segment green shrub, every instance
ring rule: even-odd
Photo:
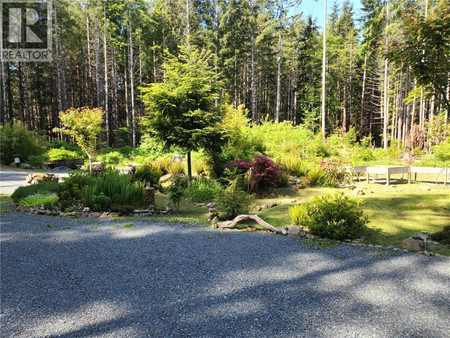
[[[95,178],[89,175],[89,173],[80,171],[69,172],[69,176],[62,179],[63,181],[60,185],[60,190],[59,194],[60,198],[65,206],[70,206],[82,200],[82,189],[86,186],[93,186],[95,182]]]
[[[179,177],[174,180],[172,184],[168,187],[169,199],[173,205],[176,213],[177,211],[178,213],[179,205],[179,204],[182,198],[185,194],[185,188],[186,190],[187,181],[184,179]]]
[[[93,202],[92,209],[95,211],[107,211],[110,209],[112,201],[111,202],[111,198],[103,194],[98,194],[100,195],[94,195],[93,198]]]
[[[155,169],[148,165],[143,165],[145,166],[138,167],[134,175],[134,180],[136,180],[144,183],[149,183],[153,185],[159,183],[159,180],[163,174],[161,170],[159,169]]]
[[[49,158],[47,154],[43,154],[41,155],[32,155],[28,156],[27,163],[34,167],[34,168],[38,168],[42,166],[42,164],[43,164],[49,161]]]
[[[219,214],[219,218],[223,220],[228,220],[232,219],[241,214],[245,214],[249,212],[250,206],[254,199],[252,195],[247,194],[245,191],[239,188],[239,184],[237,178],[224,190],[216,193],[215,199],[217,203]]]
[[[57,194],[55,193],[36,193],[38,194],[31,195],[24,198],[19,201],[19,203],[23,206],[31,207],[34,206],[49,205],[53,203],[56,203],[59,199]]]
[[[289,210],[292,222],[309,228],[313,234],[325,238],[340,240],[358,238],[365,232],[366,224],[370,221],[361,208],[362,202],[358,201],[347,196],[343,192],[333,195],[317,196],[301,207],[294,207]]]
[[[59,183],[55,182],[44,182],[36,184],[22,187],[17,188],[11,196],[12,200],[16,203],[28,196],[34,195],[40,193],[40,194],[51,193],[58,193],[60,189]]]
[[[50,149],[47,153],[47,155],[50,161],[63,160],[68,159],[72,159],[83,158],[84,156],[81,152],[77,151],[73,151],[62,148],[52,148],[54,149]]]
[[[197,179],[193,179],[190,184],[186,191],[186,197],[190,200],[195,203],[204,203],[211,202],[214,198],[214,196],[218,190],[219,191],[221,187],[217,182],[213,180],[209,180],[203,177]]]
[[[117,151],[112,151],[98,156],[97,159],[99,161],[103,162],[104,164],[111,165],[117,165],[125,161],[125,158],[122,153],[121,153]]]
[[[0,153],[1,163],[9,165],[16,157],[20,158],[22,162],[29,158],[32,155],[41,155],[47,146],[47,142],[44,137],[32,132],[26,130],[25,125],[21,122],[17,122],[13,124],[10,123],[0,127]]]
[[[92,209],[93,210],[95,185],[87,185],[81,189],[81,201],[83,205]]]

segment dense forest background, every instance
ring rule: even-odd
[[[210,62],[225,84],[229,101],[235,107],[242,105],[253,123],[269,120],[279,122],[287,120],[296,125],[304,124],[313,132],[321,131],[322,114],[321,107],[323,34],[312,18],[303,16],[299,9],[299,1],[285,0],[156,0],[152,1],[136,0],[53,0],[53,63],[14,63],[2,62],[0,100],[1,122],[23,121],[28,130],[41,130],[51,139],[64,137],[51,130],[59,125],[58,113],[72,107],[103,107],[106,120],[104,142],[113,147],[128,145],[136,147],[141,137],[139,121],[145,111],[139,88],[147,83],[163,82],[165,77],[163,65],[165,56],[178,54],[181,45],[190,45],[209,50],[214,55]],[[332,12],[327,14],[326,35],[326,73],[325,130],[327,135],[354,129],[360,139],[370,136],[373,145],[387,148],[390,144],[400,148],[418,137],[428,137],[428,145],[441,143],[443,131],[448,127],[449,67],[449,7],[447,1],[425,0],[362,0],[362,14],[356,19],[351,3],[347,1],[334,1]],[[425,38],[442,34],[440,55],[446,56],[427,75],[440,77],[426,81],[417,64],[400,53],[389,56],[390,51],[412,39],[413,28],[421,23]],[[425,41],[422,47],[424,64],[436,62]]]

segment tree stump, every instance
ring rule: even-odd
[[[226,221],[217,223],[217,227],[220,228],[232,228],[239,224],[240,223],[247,220],[253,220],[266,229],[275,233],[277,233],[277,229],[273,226],[269,224],[256,215],[239,215],[234,219],[230,221]]]

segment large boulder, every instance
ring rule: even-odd
[[[423,240],[419,239],[415,239],[411,237],[408,238],[402,241],[402,247],[405,249],[409,251],[423,251],[425,248],[425,244]]]

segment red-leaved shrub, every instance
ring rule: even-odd
[[[250,192],[254,192],[263,193],[281,185],[281,178],[282,170],[266,155],[255,155],[253,162],[235,161],[228,164],[227,167],[233,167],[238,169],[243,174],[245,174],[246,183]]]

